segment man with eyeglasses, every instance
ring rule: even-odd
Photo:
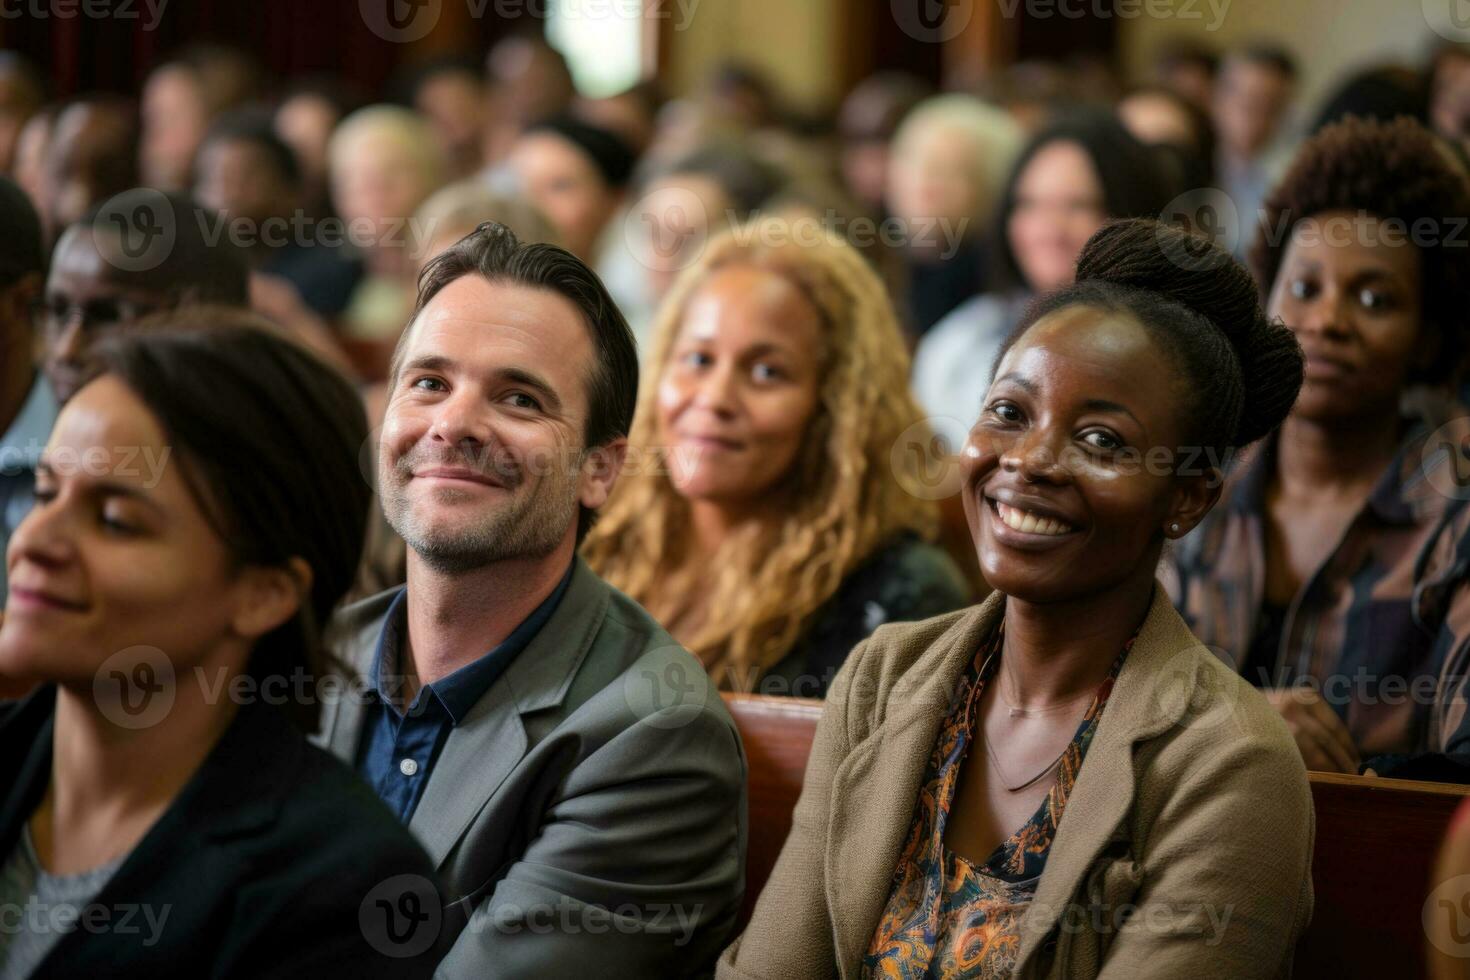
[[[44,274],[44,251],[39,217],[24,192],[13,182],[0,176],[0,266],[0,434],[0,537],[0,556],[8,544],[10,534],[31,507],[35,466],[58,410],[50,389],[36,371],[29,311],[39,291]],[[8,593],[5,563],[0,560],[0,606]]]
[[[139,188],[115,196],[66,229],[57,242],[37,319],[44,349],[42,366],[59,402],[64,402],[86,378],[88,351],[105,334],[155,312],[201,303],[248,307],[248,270],[243,249],[221,230],[217,220],[186,195]]]

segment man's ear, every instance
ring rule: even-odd
[[[619,437],[609,442],[586,450],[582,460],[580,473],[579,500],[583,506],[594,510],[601,507],[611,494],[614,483],[621,472],[627,456],[628,442],[627,437]]]
[[[249,566],[241,572],[239,600],[232,624],[234,631],[245,639],[256,640],[282,625],[297,613],[310,594],[314,576],[307,562],[299,556],[293,556],[282,566]]]
[[[1188,533],[1199,524],[1218,501],[1221,495],[1224,479],[1222,471],[1217,466],[1209,466],[1201,473],[1176,476],[1176,485],[1173,504],[1165,521],[1164,532],[1167,538],[1179,538]]]

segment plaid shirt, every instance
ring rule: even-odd
[[[1430,752],[1455,756],[1470,766],[1470,713],[1466,709],[1470,695],[1470,601],[1470,503],[1461,502],[1452,514],[1425,562],[1424,579],[1435,584],[1424,592],[1424,604],[1428,616],[1437,626],[1433,656],[1439,668],[1426,748]],[[1461,444],[1461,471],[1470,457],[1470,441]],[[1434,773],[1427,778],[1454,778],[1458,781],[1470,781],[1468,772],[1453,777]]]
[[[1363,757],[1436,749],[1436,679],[1450,646],[1470,661],[1470,643],[1453,641],[1443,630],[1456,625],[1457,635],[1470,642],[1470,589],[1453,587],[1470,561],[1459,497],[1470,496],[1469,454],[1452,456],[1457,447],[1470,447],[1470,419],[1465,408],[1450,406],[1455,419],[1444,427],[1425,420],[1409,421],[1395,456],[1327,559],[1305,582],[1285,612],[1277,649],[1258,663],[1246,663],[1259,629],[1266,575],[1264,531],[1266,490],[1274,469],[1278,437],[1274,435],[1241,461],[1227,482],[1220,503],[1196,530],[1179,542],[1160,573],[1174,601],[1196,635],[1258,687],[1278,687],[1296,684],[1313,685],[1344,720]],[[1453,595],[1462,606],[1456,616],[1450,608]]]

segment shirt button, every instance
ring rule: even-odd
[[[410,758],[405,758],[400,761],[399,768],[400,772],[406,776],[412,776],[416,774],[418,770],[418,763],[414,760]]]

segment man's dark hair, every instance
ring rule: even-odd
[[[91,210],[77,225],[90,227],[95,240],[107,236],[146,250],[134,261],[119,260],[113,264],[121,276],[172,295],[177,302],[204,303],[239,307],[249,306],[248,265],[243,249],[230,237],[218,218],[185,193],[165,193],[145,188],[136,188],[116,195]]]
[[[271,111],[265,108],[253,107],[227,111],[214,121],[205,135],[201,148],[220,141],[226,141],[247,143],[263,153],[281,181],[289,187],[297,187],[301,179],[301,168],[295,154],[285,142],[276,134]]]
[[[553,244],[520,242],[509,228],[496,222],[485,222],[464,238],[435,257],[420,274],[417,300],[409,326],[404,330],[393,355],[390,376],[396,386],[406,340],[420,313],[443,288],[466,275],[477,275],[491,282],[552,291],[570,301],[582,314],[595,344],[595,363],[587,384],[588,415],[584,440],[586,448],[600,447],[629,434],[636,402],[639,370],[636,342],[626,320],[597,275],[575,255]],[[579,516],[577,539],[579,544],[595,520],[595,512],[583,506]]]
[[[1185,67],[1199,68],[1212,78],[1217,74],[1219,67],[1219,56],[1212,48],[1185,38],[1179,38],[1166,43],[1157,53],[1155,59],[1155,67],[1157,71],[1166,72]]]
[[[1278,44],[1264,41],[1257,41],[1240,46],[1229,53],[1227,61],[1250,64],[1275,70],[1289,81],[1294,81],[1298,75],[1295,59],[1287,49]]]

